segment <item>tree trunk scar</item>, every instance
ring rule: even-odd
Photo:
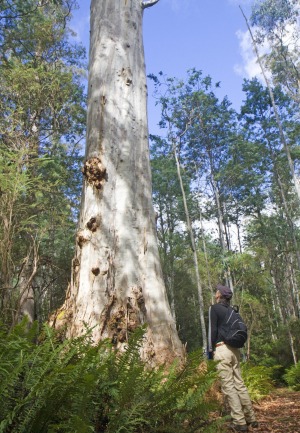
[[[88,242],[88,239],[83,236],[84,235],[78,234],[77,239],[77,243],[80,248],[82,248],[84,244]]]
[[[86,227],[92,232],[96,232],[96,231],[100,225],[101,221],[101,217],[99,214],[98,216],[90,218],[91,219],[87,222]]]
[[[109,299],[100,316],[101,317],[102,325],[100,329],[100,335],[102,335],[106,327],[106,325],[110,315],[110,312],[116,299],[114,293]]]
[[[126,86],[131,86],[132,84],[132,72],[130,68],[130,67],[125,68],[124,66],[120,72],[119,70],[118,76],[122,78],[125,83]]]
[[[99,190],[102,189],[102,188],[104,184],[107,179],[107,174],[106,169],[103,165],[101,159],[97,157],[92,157],[86,161],[83,168],[82,167],[82,172],[85,177],[87,182],[92,186]]]
[[[96,276],[98,276],[100,274],[100,270],[99,267],[95,267],[91,269],[91,272]]]
[[[114,292],[115,288],[115,276],[114,261],[112,256],[111,253],[110,253],[108,257],[108,262],[107,277],[107,281],[106,290],[107,294],[110,294]]]
[[[76,256],[72,261],[71,279],[71,283],[68,289],[69,293],[69,298],[70,296],[70,287],[74,287],[74,285],[75,283],[77,288],[78,286],[78,278],[80,266],[80,262],[78,258]]]

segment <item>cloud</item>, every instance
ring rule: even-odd
[[[242,59],[242,63],[234,65],[234,70],[237,75],[250,79],[256,77],[262,80],[262,74],[261,69],[258,63],[256,55],[253,48],[251,37],[248,31],[237,30],[236,35],[239,41],[240,53]],[[269,51],[269,47],[267,43],[260,47],[259,48],[259,52],[260,56],[264,55]]]
[[[254,77],[257,77],[262,80],[262,76],[261,69],[258,63],[256,54],[254,50],[251,37],[249,31],[238,30],[236,33],[237,38],[239,42],[240,52],[242,63],[234,65],[234,70],[236,74],[250,79]],[[300,49],[299,36],[299,30],[298,23],[286,24],[284,31],[281,35],[283,43],[288,49],[291,52],[297,53]],[[258,46],[258,51],[261,58],[270,52],[271,47],[266,38],[264,44]],[[257,28],[251,28],[253,34],[255,35]],[[271,75],[269,71],[265,71],[269,79]],[[236,0],[228,0],[233,2]]]
[[[247,31],[243,32],[242,30],[238,30],[236,33],[239,43],[240,50],[240,54],[242,59],[242,63],[234,65],[234,70],[236,74],[250,79],[260,74],[260,68],[257,62],[257,59],[254,53],[249,32]]]

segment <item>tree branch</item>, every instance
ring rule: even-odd
[[[148,1],[143,1],[141,2],[142,6],[142,9],[145,9],[151,7],[157,3],[158,3],[159,0],[146,0]]]

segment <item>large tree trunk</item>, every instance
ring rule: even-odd
[[[163,281],[157,245],[152,195],[148,142],[147,110],[146,106],[147,94],[142,33],[143,8],[151,6],[157,1],[143,3],[139,0],[114,1],[110,0],[91,0],[91,31],[86,159],[83,170],[84,182],[76,252],[69,295],[64,307],[70,322],[67,335],[76,337],[85,331],[85,325],[92,327],[93,340],[109,338],[119,347],[126,343],[128,336],[135,328],[144,323],[148,325],[142,356],[153,363],[168,362],[183,355],[183,347],[178,337],[174,321],[171,314]]]

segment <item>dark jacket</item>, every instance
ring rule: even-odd
[[[218,303],[213,305],[209,308],[209,316],[208,339],[208,349],[210,352],[215,350],[216,344],[222,340],[219,334],[219,330],[223,322],[224,322],[229,304]]]

